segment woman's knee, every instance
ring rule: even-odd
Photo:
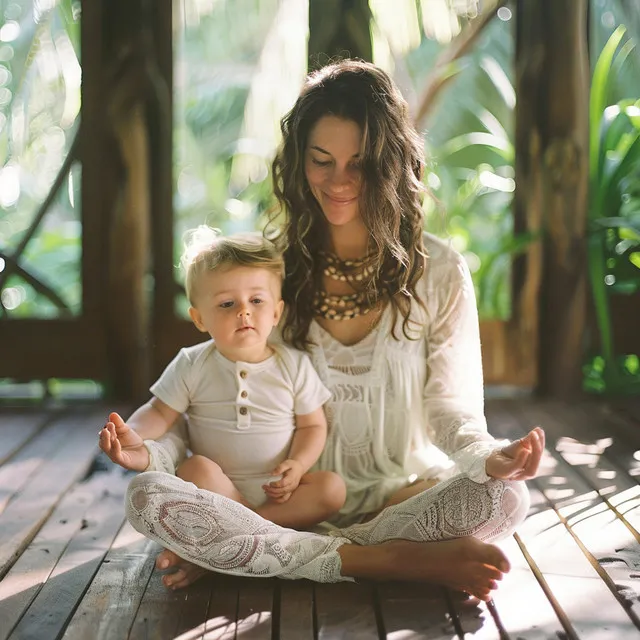
[[[529,491],[524,481],[514,481],[501,480],[492,482],[502,482],[502,494],[501,503],[502,509],[511,524],[513,530],[524,521],[528,513],[530,505],[530,498]]]
[[[150,495],[157,492],[156,488],[168,474],[156,471],[143,472],[135,476],[128,485],[125,497],[125,506],[126,516],[131,525],[139,532],[145,533],[147,528],[142,514],[148,511],[152,504],[149,498]]]
[[[440,491],[437,486],[433,495],[438,494],[442,502],[443,520],[446,525],[446,537],[475,536],[485,541],[494,541],[512,534],[527,516],[530,503],[528,490],[524,482],[499,479],[490,479],[484,483],[476,483],[467,476],[463,474],[440,484]]]

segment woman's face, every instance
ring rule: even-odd
[[[360,168],[362,135],[359,125],[352,121],[328,115],[318,120],[310,132],[305,153],[305,173],[310,189],[320,206],[328,223],[334,226],[343,226],[360,218],[359,207],[359,197],[361,189],[362,177]]]

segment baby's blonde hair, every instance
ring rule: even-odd
[[[273,243],[256,232],[238,233],[224,237],[219,230],[203,224],[185,233],[184,250],[180,262],[185,274],[185,290],[190,304],[195,307],[195,285],[199,276],[204,273],[214,271],[221,268],[246,267],[266,269],[278,277],[281,283],[284,277],[284,259]]]

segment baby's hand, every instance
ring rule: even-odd
[[[285,502],[290,498],[292,493],[297,488],[304,473],[301,463],[296,460],[291,459],[287,459],[276,467],[272,472],[272,476],[283,476],[280,480],[263,485],[263,489],[268,497],[274,502],[281,503]]]
[[[536,476],[545,444],[545,432],[539,427],[535,427],[524,437],[499,450],[493,452],[486,460],[486,474],[494,478],[516,480],[527,480]]]
[[[109,420],[99,433],[99,445],[101,450],[105,452],[112,461],[127,469],[138,471],[146,469],[149,463],[149,455],[140,435],[126,424],[118,413],[109,414]]]

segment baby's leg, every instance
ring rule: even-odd
[[[176,471],[176,475],[183,480],[193,483],[199,488],[207,490],[229,498],[246,506],[251,507],[232,482],[217,463],[204,456],[198,455],[193,455],[182,463]]]
[[[297,529],[305,529],[324,521],[340,509],[344,504],[346,497],[346,487],[341,478],[333,472],[320,471],[306,474],[302,477],[300,484],[287,501],[283,503],[268,501],[255,509],[256,513],[269,520],[281,526]]]

